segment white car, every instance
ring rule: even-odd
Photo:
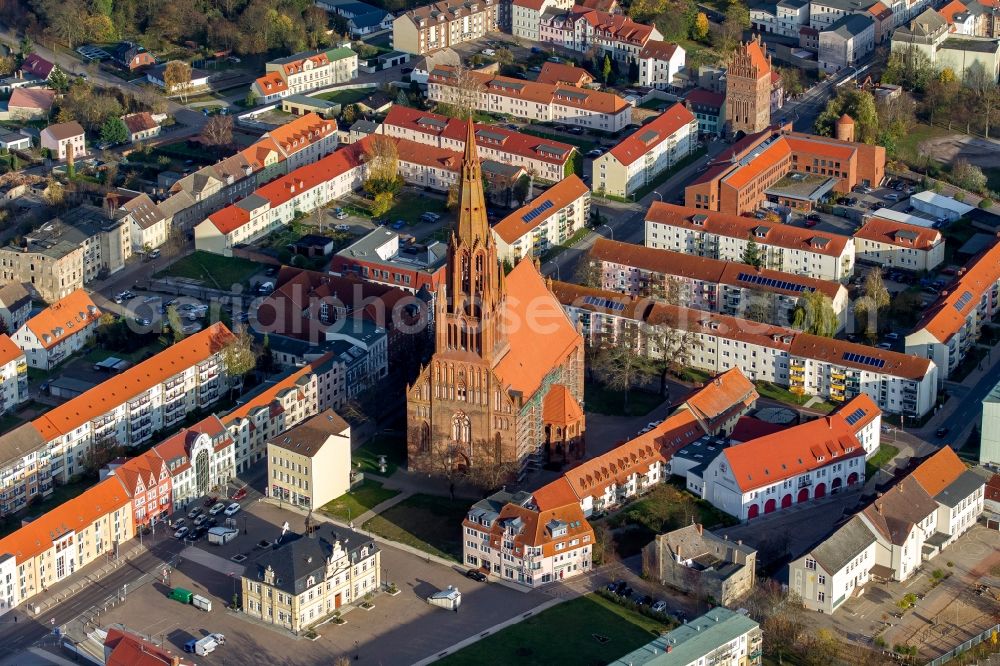
[[[339,232],[346,232],[350,230],[349,226],[345,224],[339,224],[335,225],[335,230]]]
[[[173,536],[178,539],[184,538],[189,532],[189,528],[185,526],[181,526],[177,531],[175,531]]]
[[[187,513],[189,518],[193,519],[197,517],[204,512],[201,507],[196,507]]]
[[[224,512],[226,516],[232,516],[236,514],[236,513],[240,511],[241,507],[239,503],[234,502],[227,507]]]
[[[667,605],[665,601],[659,600],[652,604],[651,609],[652,611],[660,613],[664,613],[666,611]]]
[[[486,56],[491,57],[495,56],[496,54],[495,50],[489,48],[481,50],[481,53]]]
[[[213,516],[226,509],[226,504],[222,502],[218,502],[212,506],[209,512]]]

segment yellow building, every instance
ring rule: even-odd
[[[330,408],[268,441],[267,446],[269,496],[310,510],[317,509],[350,490],[350,467],[351,445],[350,426]]]
[[[242,610],[248,616],[283,628],[297,634],[329,617],[343,605],[363,600],[366,594],[376,592],[380,585],[380,551],[372,539],[354,531],[325,524],[318,527],[309,535],[285,534],[278,545],[261,555],[247,568],[242,580]]]

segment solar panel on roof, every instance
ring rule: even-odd
[[[802,292],[813,289],[804,285],[792,283],[788,281],[766,277],[754,274],[741,272],[737,277],[738,281],[761,286],[795,292]]]
[[[853,426],[854,425],[865,416],[866,413],[864,409],[859,408],[846,417],[846,421],[849,425]]]
[[[553,207],[553,203],[549,200],[547,200],[541,204],[522,216],[523,222],[531,222],[544,212]]]
[[[973,297],[971,292],[965,290],[960,297],[955,303],[954,306],[956,310],[960,311],[966,307]]]
[[[586,304],[614,311],[623,311],[625,307],[623,303],[606,298],[594,296],[585,296],[582,301]]]
[[[842,359],[849,362],[867,365],[877,368],[883,368],[885,364],[885,360],[852,352],[845,352],[842,357]]]

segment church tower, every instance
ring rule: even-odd
[[[770,125],[770,103],[772,84],[772,71],[770,59],[764,52],[759,36],[749,42],[741,44],[732,54],[726,68],[726,86],[725,117],[726,133],[731,136],[739,132],[746,134],[761,132]]]

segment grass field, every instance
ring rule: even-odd
[[[338,103],[344,106],[355,103],[369,95],[375,89],[353,89],[336,91],[315,95],[315,98]]]
[[[398,196],[394,205],[383,217],[393,223],[399,220],[403,220],[409,225],[415,225],[420,221],[420,217],[426,212],[434,212],[443,215],[446,211],[445,202],[437,197],[422,196],[414,192],[404,191]]]
[[[950,131],[944,128],[918,123],[903,137],[899,141],[897,148],[897,156],[905,162],[912,164],[919,161],[921,154],[919,147],[920,143],[930,139],[955,134],[955,131]]]
[[[162,271],[158,272],[156,277],[177,277],[198,280],[205,282],[207,286],[223,289],[229,289],[232,285],[245,283],[250,277],[261,269],[261,265],[245,259],[224,257],[203,251],[195,251],[194,253],[178,260]]]
[[[622,607],[595,594],[567,601],[484,639],[438,662],[442,666],[478,666],[482,664],[516,664],[520,666],[566,664],[585,666],[608,664],[654,639],[666,627],[656,621]]]
[[[381,503],[397,495],[398,491],[383,488],[382,484],[376,481],[366,479],[358,486],[344,495],[330,502],[321,508],[322,512],[336,518],[351,521]]]
[[[382,433],[373,437],[352,453],[353,463],[359,471],[375,474],[386,477],[392,476],[400,466],[405,465],[407,455],[405,439],[405,433]],[[386,455],[386,472],[381,472],[379,466],[379,455]]]
[[[596,382],[586,382],[585,387],[585,411],[609,415],[626,416],[638,416],[647,414],[656,407],[664,402],[666,398],[653,392],[639,389],[632,389],[628,394],[628,402],[626,406],[624,392],[610,390]]]
[[[452,501],[448,498],[422,494],[415,494],[364,523],[363,528],[387,539],[405,544],[440,557],[460,562],[462,555],[462,531],[460,526],[470,507],[469,499]]]
[[[889,444],[883,443],[876,452],[866,463],[866,478],[869,478],[876,473],[876,471],[895,457],[899,452],[898,448]]]
[[[87,352],[84,356],[84,360],[89,363],[99,363],[109,358],[114,357],[130,361],[134,364],[145,360],[151,356],[163,351],[166,347],[164,340],[157,336],[149,343],[128,351],[111,351],[100,347],[96,347]],[[130,342],[134,342],[134,338],[130,338]]]
[[[755,387],[760,395],[784,403],[797,406],[802,406],[814,397],[807,394],[802,395],[798,395],[783,387],[767,382],[756,382]],[[809,408],[821,412],[828,413],[834,409],[836,405],[820,400],[811,404]]]

